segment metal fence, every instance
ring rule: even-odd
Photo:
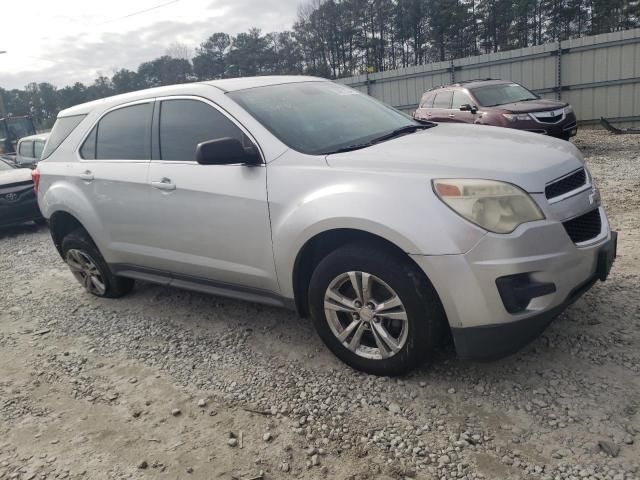
[[[607,118],[619,126],[640,126],[640,28],[624,31],[569,40],[557,43],[471,57],[340,79],[339,82],[367,93],[401,110],[409,112],[415,109],[422,94],[430,88],[475,78],[498,78],[511,80],[520,83],[544,97],[561,99],[574,105],[580,124],[596,124],[601,116]]]

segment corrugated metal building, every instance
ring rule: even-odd
[[[586,37],[526,48],[465,58],[346,78],[338,81],[371,95],[401,110],[409,112],[415,109],[423,92],[433,87],[476,78],[498,78],[511,80],[522,84],[544,97],[559,98],[573,104],[581,124],[596,124],[601,116],[608,118],[618,126],[640,126],[640,28],[613,33]]]

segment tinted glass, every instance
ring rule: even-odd
[[[40,159],[45,145],[45,141],[40,141],[40,140],[34,142],[34,156],[36,159]]]
[[[148,160],[150,156],[150,126],[152,110],[152,103],[147,103],[121,108],[113,111],[104,116],[98,123],[96,153],[96,159],[101,160]]]
[[[481,105],[488,107],[524,101],[534,100],[538,98],[535,94],[518,84],[498,84],[473,89],[473,93]]]
[[[161,103],[160,120],[160,158],[164,160],[172,160],[195,161],[196,157],[196,148],[199,143],[210,140],[227,137],[235,138],[246,144],[242,131],[220,112],[211,106],[196,100],[168,100]]]
[[[97,127],[98,126],[94,127],[89,136],[88,136],[80,150],[80,155],[83,159],[92,160],[96,158],[96,143]]]
[[[437,94],[435,98],[433,107],[438,108],[449,109],[451,104],[452,92],[441,92]]]
[[[471,105],[474,103],[471,98],[466,92],[460,91],[454,91],[453,98],[452,109],[459,109],[461,106],[466,104]]]
[[[87,115],[78,115],[74,116],[58,118],[51,132],[42,155],[42,159],[49,157],[62,143],[80,123]]]
[[[410,117],[366,95],[344,86],[330,82],[302,82],[253,88],[234,92],[227,94],[238,103],[285,144],[298,151],[309,154],[325,154],[347,146],[361,144],[405,126],[417,124]]]
[[[33,153],[33,142],[31,141],[25,141],[21,143],[20,142],[19,151],[20,156],[25,157],[33,158],[34,154]]]

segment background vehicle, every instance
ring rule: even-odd
[[[37,200],[33,187],[33,183],[30,169],[17,168],[0,159],[0,227],[23,223],[31,221],[41,224],[45,222],[38,207]]]
[[[544,134],[568,140],[577,133],[577,121],[572,106],[565,102],[543,99],[519,84],[509,81],[489,79],[483,80],[471,80],[429,90],[421,98],[419,107],[414,113],[414,118],[427,121],[466,123],[504,127]]]
[[[18,143],[16,151],[15,164],[19,167],[34,167],[40,159],[45,146],[46,141],[49,137],[49,133],[43,134],[33,135],[21,138]]]
[[[17,143],[19,139],[27,136],[36,134],[35,126],[30,116],[21,116],[19,117],[10,117],[0,118],[0,154],[10,154],[16,152]]]
[[[414,367],[430,353],[449,327],[460,356],[487,357],[511,353],[541,332],[551,320],[599,279],[606,279],[615,256],[616,240],[579,151],[570,143],[511,130],[465,125],[423,125],[366,95],[329,81],[305,77],[254,77],[157,88],[76,106],[60,113],[34,176],[40,206],[49,222],[55,247],[87,291],[101,297],[118,297],[132,290],[135,279],[294,308],[303,316],[310,314],[321,338],[336,355],[351,366],[375,374],[398,374]]]

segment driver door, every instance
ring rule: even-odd
[[[241,165],[200,165],[195,161],[196,147],[201,142],[225,137],[238,138],[248,147],[252,142],[243,130],[214,104],[199,97],[172,97],[158,100],[153,123],[154,149],[149,176],[154,229],[148,241],[157,251],[158,267],[175,275],[174,285],[186,280],[205,284],[209,282],[227,287],[240,286],[272,292],[278,292],[272,248],[267,196],[266,165],[253,166]]]

